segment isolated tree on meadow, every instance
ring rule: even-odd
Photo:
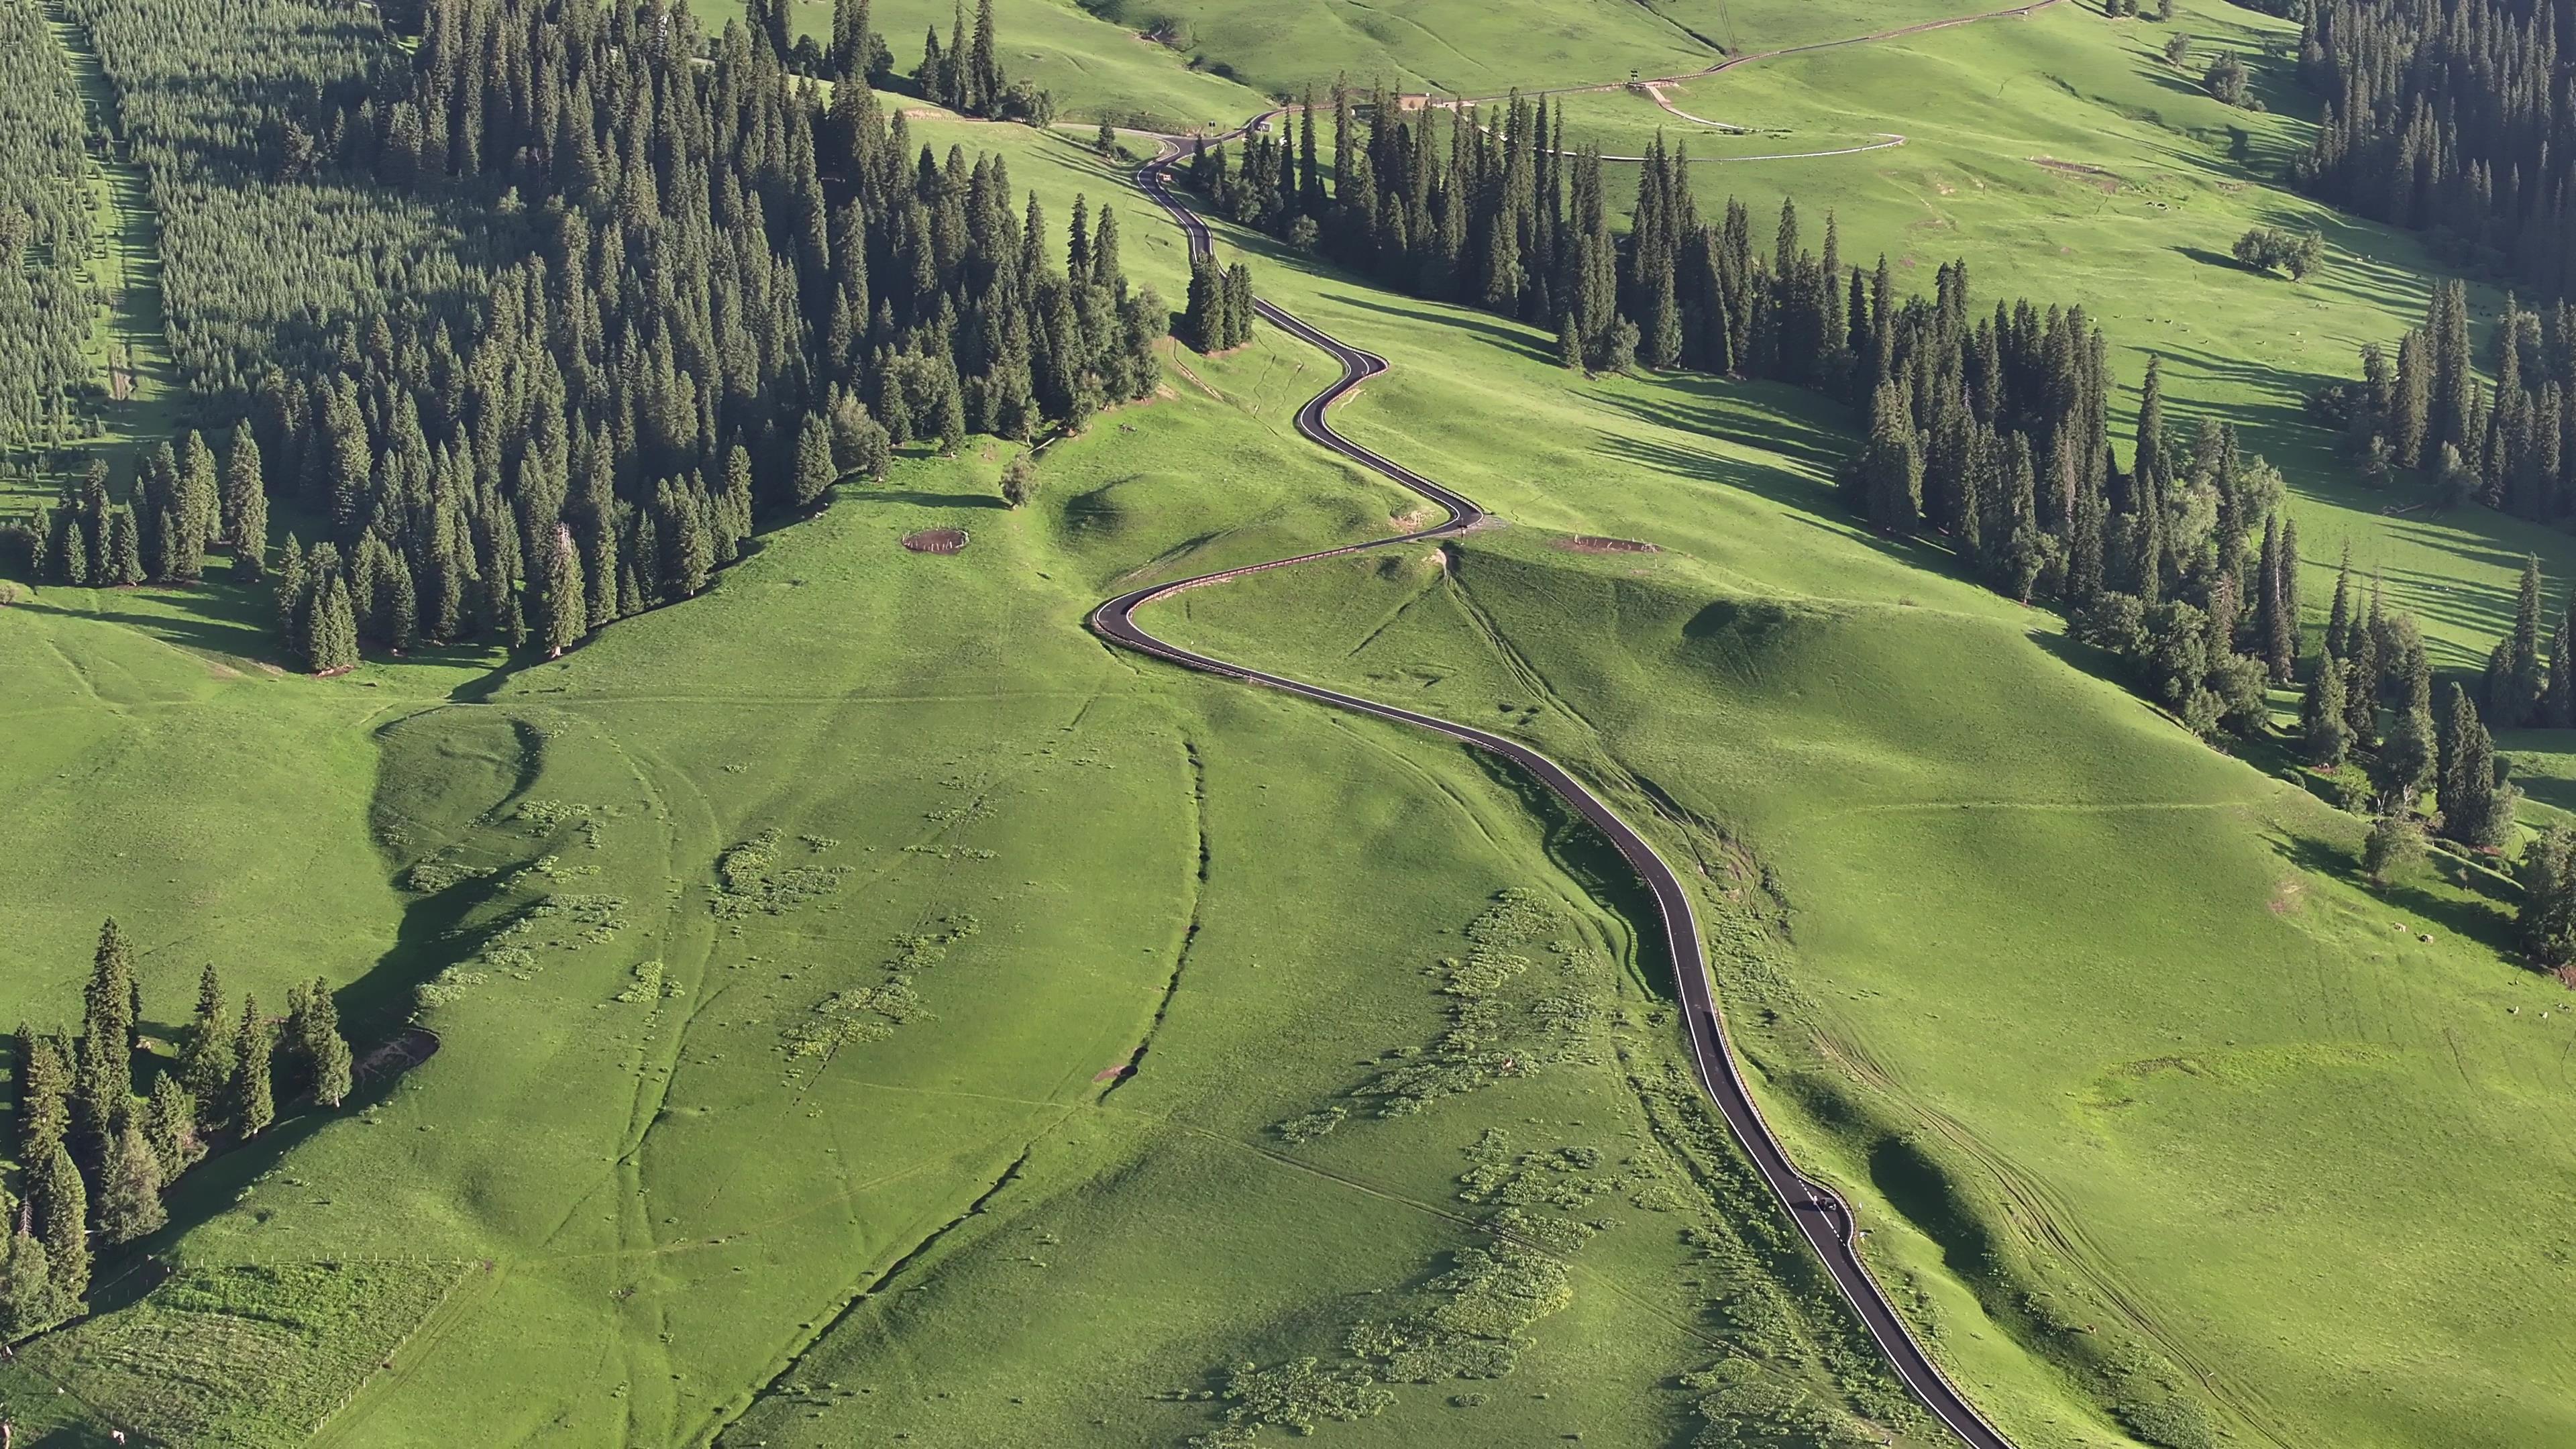
[[[2186,68],[2190,57],[2192,38],[2189,34],[2178,33],[2169,37],[2163,47],[2163,57],[2167,64],[2177,69]]]
[[[2210,95],[2229,106],[2241,106],[2246,100],[2250,77],[2247,68],[2234,51],[2221,51],[2204,71],[2202,84]]]
[[[2302,280],[2318,269],[2324,258],[2323,238],[2314,232],[2291,234],[2274,227],[2258,226],[2247,231],[2233,244],[2232,253],[2241,264],[2258,272],[2285,271],[2295,280]]]
[[[2365,839],[2362,857],[2363,870],[2373,883],[2385,886],[2398,876],[2410,871],[2424,859],[2425,847],[2422,829],[2416,821],[2402,813],[2391,812],[2377,818]]]
[[[1001,481],[1001,491],[1008,505],[1014,509],[1024,506],[1036,495],[1039,483],[1037,468],[1031,456],[1024,453],[1013,458],[1004,471]]]

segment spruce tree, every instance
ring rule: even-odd
[[[219,1102],[234,1073],[236,1031],[217,968],[210,961],[201,973],[200,992],[182,1044],[178,1070],[182,1083],[199,1104],[213,1104]]]
[[[2369,627],[2356,624],[2349,634],[2355,651],[2347,666],[2346,697],[2347,722],[2351,727],[2351,747],[2363,750],[2375,749],[2378,742],[2378,695],[2380,675],[2377,637]]]
[[[338,1108],[347,1097],[352,1087],[352,1052],[340,1029],[335,1000],[325,980],[317,977],[305,994],[303,1004],[302,1051],[312,1075],[314,1096],[324,1107]]]
[[[979,0],[975,27],[966,60],[966,66],[974,85],[978,114],[993,115],[1000,113],[1008,81],[998,58],[998,37],[992,0]]]
[[[1243,346],[1252,340],[1256,315],[1252,274],[1247,263],[1237,262],[1228,269],[1226,276],[1225,298],[1228,322],[1227,347]]]
[[[672,597],[683,599],[695,596],[708,586],[715,564],[714,546],[700,509],[683,499],[674,507],[667,536],[670,561],[667,580]]]
[[[107,544],[102,568],[92,580],[96,587],[131,587],[142,584],[147,577],[142,558],[140,540],[133,511],[122,505],[109,510],[107,521]]]
[[[74,1117],[81,1154],[91,1161],[104,1161],[119,1122],[127,1115],[132,1099],[131,1066],[135,1025],[132,1003],[135,986],[130,948],[117,922],[111,917],[103,924],[84,998],[83,1031],[79,1041],[74,1098]]]
[[[234,545],[233,575],[245,582],[255,582],[264,576],[268,529],[268,508],[261,455],[249,424],[245,421],[234,430],[226,463],[222,514],[224,530]]]
[[[321,576],[309,624],[308,667],[316,675],[336,674],[355,667],[360,661],[355,611],[347,583],[337,571]]]
[[[2455,684],[2452,693],[2450,721],[2443,735],[2438,799],[2443,817],[2442,828],[2444,835],[2477,848],[2501,845],[2509,836],[2516,792],[2503,781],[2490,733],[2466,693]]]
[[[2557,968],[2576,958],[2576,833],[2562,825],[2550,827],[2527,847],[2517,872],[2524,891],[2517,915],[2517,931],[2523,951],[2537,965]]]
[[[2173,476],[2166,455],[2165,425],[2163,412],[2160,359],[2150,355],[2145,373],[2137,428],[2134,483],[2142,499],[2160,499],[2168,490]]]
[[[2550,643],[2546,687],[2535,725],[2552,728],[2576,727],[2576,632],[2571,632],[2571,622],[2576,622],[2576,596],[2571,596],[2570,616],[2563,616],[2554,629]]]
[[[2546,689],[2546,663],[2541,640],[2541,576],[2537,556],[2526,555],[2521,577],[2514,628],[2508,640],[2506,698],[2489,702],[2499,728],[2520,728],[2537,722],[2538,710]]]
[[[2302,562],[2295,518],[2283,517],[2279,583],[2281,630],[2289,645],[2289,653],[2295,658],[2304,621],[2300,582]]]
[[[34,1171],[30,1192],[31,1218],[48,1254],[57,1315],[65,1318],[80,1311],[88,1289],[91,1261],[88,1245],[89,1197],[86,1185],[67,1149],[59,1146]]]
[[[800,428],[793,481],[792,502],[799,509],[809,509],[816,505],[837,480],[838,472],[833,459],[829,426],[822,416],[808,414]]]
[[[167,1071],[156,1079],[144,1113],[145,1136],[163,1167],[165,1180],[182,1172],[204,1156],[194,1097]]]
[[[243,1141],[257,1136],[271,1124],[275,1115],[272,1078],[274,1039],[270,1026],[259,1011],[255,997],[246,997],[243,1015],[236,1037],[237,1065],[230,1092],[230,1114],[235,1131]]]
[[[2352,745],[2352,731],[2348,718],[2345,684],[2346,668],[2330,651],[2319,658],[2302,711],[2302,744],[2308,762],[2321,769],[2330,769],[2341,764]]]
[[[305,554],[294,533],[290,530],[283,544],[274,581],[282,649],[289,657],[298,660],[309,658],[309,643],[303,612],[308,586]]]
[[[1870,522],[1884,533],[1910,533],[1918,523],[1922,496],[1923,466],[1914,431],[1906,418],[1906,405],[1892,383],[1882,388],[1872,410],[1873,420],[1870,436],[1859,462],[1865,506]],[[1784,227],[1795,225],[1793,220],[1784,220]]]
[[[1183,318],[1179,334],[1182,341],[1203,354],[1211,354],[1224,350],[1228,324],[1225,313],[1226,293],[1224,278],[1213,258],[1203,254],[1193,255]]]
[[[550,658],[559,658],[563,651],[578,643],[588,629],[582,570],[577,554],[577,546],[567,525],[558,523],[543,548],[535,603],[538,616],[538,639]]]
[[[67,1142],[71,1118],[72,1071],[54,1040],[37,1034],[23,1021],[15,1038],[17,1159],[22,1165],[43,1163],[55,1148]]]
[[[2433,780],[2440,760],[2431,700],[2429,660],[2419,639],[2405,660],[2406,684],[2389,736],[2378,754],[2375,774],[2380,790],[2397,811],[2411,810],[2416,796]]]
[[[864,82],[873,53],[869,16],[870,0],[834,0],[832,40],[828,54],[832,78],[839,82]]]
[[[165,546],[169,577],[177,583],[195,583],[202,578],[206,544],[220,535],[220,486],[217,462],[201,436],[192,429],[183,433],[175,470],[171,508],[172,521]]]
[[[96,1212],[97,1230],[109,1245],[124,1244],[160,1228],[168,1219],[160,1197],[164,1182],[163,1167],[138,1124],[129,1119],[123,1126],[102,1169]]]
[[[0,1344],[13,1342],[34,1335],[62,1320],[49,1254],[41,1240],[23,1227],[20,1214],[12,1212],[0,1229],[6,1236],[5,1255],[0,1255]]]
[[[2348,541],[2344,546],[2333,593],[2325,639],[2325,650],[2339,658],[2348,658],[2352,653],[2351,563],[2350,546]]]

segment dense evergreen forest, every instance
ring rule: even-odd
[[[2430,232],[2455,264],[2517,279],[2551,299],[2576,291],[2576,91],[2558,47],[2561,37],[2576,36],[2575,0],[2316,0],[2304,15],[2299,64],[2300,79],[2326,100],[2326,111],[2299,179],[2317,195],[2368,217]]]
[[[83,105],[41,13],[31,4],[0,5],[0,376],[11,380],[0,392],[0,445],[58,437],[73,398],[93,373],[85,353],[94,311],[80,273],[94,243]]]
[[[433,216],[478,201],[495,212],[480,268],[410,269],[379,256],[372,285],[385,299],[369,310],[305,303],[337,325],[296,340],[256,327],[194,337],[182,367],[207,401],[245,413],[220,462],[192,435],[148,458],[130,507],[99,483],[68,497],[39,530],[42,567],[56,579],[194,579],[208,546],[261,537],[266,494],[293,499],[321,537],[289,538],[277,572],[289,651],[320,671],[354,664],[359,643],[500,639],[556,651],[593,627],[704,587],[764,515],[793,516],[847,473],[881,471],[893,445],[1076,428],[1103,406],[1144,396],[1158,381],[1153,346],[1169,316],[1121,271],[1116,217],[1080,205],[1059,233],[1031,197],[1016,206],[1004,162],[917,151],[863,81],[831,89],[794,75],[781,18],[755,4],[754,20],[709,40],[685,9],[436,0],[402,63],[348,67],[344,82],[287,97],[253,137],[196,124],[188,89],[141,61],[130,123],[186,213],[193,166],[385,198],[393,215]],[[283,318],[284,275],[208,257],[182,267],[175,237],[173,315]],[[992,58],[989,8],[957,64],[925,64],[925,76],[976,108],[1007,110],[1013,91]],[[844,4],[827,69],[880,56],[861,5]],[[267,305],[226,305],[224,287],[261,294]]]

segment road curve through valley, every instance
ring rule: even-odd
[[[1709,979],[1703,943],[1690,894],[1672,867],[1600,797],[1556,761],[1508,737],[1190,651],[1152,635],[1134,618],[1138,609],[1182,592],[1317,560],[1449,537],[1477,526],[1490,516],[1476,502],[1334,431],[1326,409],[1388,366],[1385,359],[1342,342],[1267,301],[1255,300],[1257,315],[1338,361],[1341,376],[1302,406],[1294,421],[1302,436],[1422,496],[1448,513],[1447,520],[1433,527],[1366,542],[1220,571],[1128,592],[1098,605],[1087,620],[1092,630],[1120,646],[1200,672],[1271,688],[1442,735],[1508,760],[1541,782],[1610,840],[1650,890],[1657,904],[1698,1079],[1738,1143],[1821,1260],[1893,1368],[1927,1409],[1973,1449],[2012,1449],[2011,1441],[1987,1422],[1935,1365],[1856,1252],[1859,1231],[1848,1203],[1833,1189],[1798,1172],[1757,1108],[1732,1052]],[[1205,222],[1169,191],[1167,167],[1180,155],[1182,142],[1165,137],[1156,156],[1135,172],[1136,183],[1180,225],[1194,256],[1211,250]]]

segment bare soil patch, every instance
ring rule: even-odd
[[[951,555],[961,552],[970,540],[966,530],[954,528],[943,528],[917,531],[904,536],[901,542],[904,549],[918,553]]]
[[[1558,541],[1558,546],[1569,551],[1600,554],[1649,554],[1661,552],[1659,547],[1648,542],[1599,536],[1573,536]]]
[[[2077,163],[2046,156],[2030,157],[2033,163],[2045,169],[2079,179],[2109,194],[2116,194],[2125,184],[2122,177],[2104,168],[2084,163]]]

